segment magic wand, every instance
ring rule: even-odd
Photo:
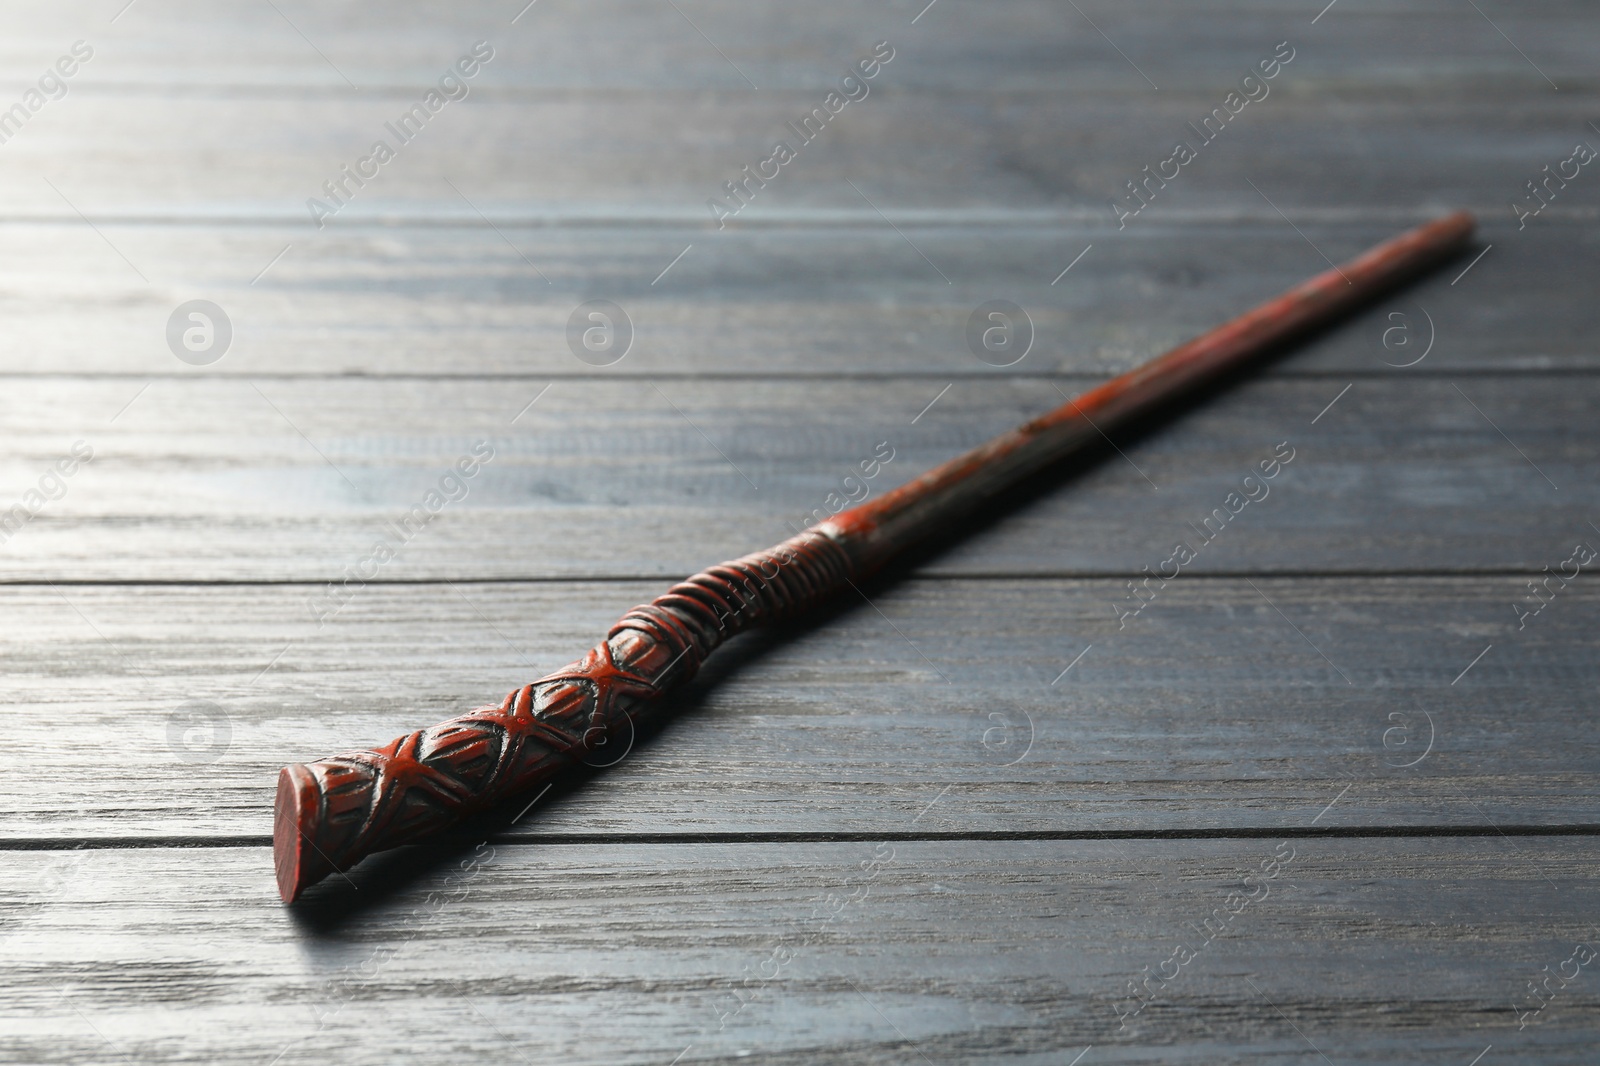
[[[274,830],[274,859],[279,892],[287,902],[330,873],[347,869],[368,854],[425,839],[473,813],[483,811],[549,781],[659,709],[666,694],[691,679],[708,655],[733,633],[802,614],[872,573],[905,549],[938,535],[1001,493],[1135,418],[1197,391],[1206,382],[1339,317],[1453,254],[1475,228],[1471,214],[1458,212],[1406,232],[1203,335],[872,500],[836,515],[767,550],[709,568],[626,613],[583,659],[512,692],[498,706],[486,706],[380,746],[286,767],[279,773]]]

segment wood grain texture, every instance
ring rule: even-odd
[[[83,223],[9,226],[0,293],[0,373],[249,376],[268,375],[570,376],[596,373],[566,343],[567,320],[582,301],[604,297],[624,307],[637,334],[633,349],[604,376],[782,375],[832,379],[900,375],[971,379],[1017,373],[1120,373],[1327,267],[1299,233],[1276,217],[1268,223],[1151,224],[1124,232],[1094,224],[909,225],[915,249],[884,223],[711,232],[691,227],[587,229],[457,220],[440,226],[340,227],[307,241],[293,231],[260,226],[100,226],[150,281],[148,285]],[[1300,349],[1267,373],[1383,372],[1417,357],[1435,339],[1418,372],[1595,369],[1596,317],[1573,263],[1594,256],[1598,230],[1591,224],[1517,228],[1491,213],[1480,244],[1493,249],[1452,286],[1475,252]],[[1022,305],[1033,322],[1034,347],[1012,368],[994,368],[974,357],[965,340],[966,319],[979,304],[996,297]],[[233,324],[233,343],[223,358],[201,370],[175,359],[164,338],[167,320],[179,304],[199,296],[218,302]],[[1332,259],[1349,256],[1400,228],[1390,221],[1302,222],[1302,232]]]
[[[274,222],[309,243],[347,223],[423,218],[555,221],[672,222],[716,230],[706,199],[795,136],[786,127],[822,104],[827,88],[755,93],[739,88],[729,100],[689,89],[673,93],[471,96],[443,111],[319,232],[305,201],[328,198],[322,185],[369,153],[393,122],[426,92],[422,86],[373,98],[322,103],[312,136],[303,100],[85,93],[56,101],[3,147],[12,165],[0,175],[7,219],[82,222],[75,210],[101,222],[217,221]],[[879,77],[887,87],[841,113],[772,181],[737,218],[750,223],[832,218],[863,226],[882,222],[873,205],[909,222],[919,213],[978,211],[978,218],[1117,224],[1108,202],[1183,141],[1199,141],[1186,127],[1221,106],[1243,66],[1224,68],[1211,90],[1157,95],[1132,110],[1123,98],[1090,97],[1063,108],[1054,95],[893,92],[897,67],[914,63],[910,45]],[[1261,191],[1300,221],[1342,221],[1377,216],[1398,224],[1460,206],[1516,224],[1509,206],[1544,164],[1567,158],[1585,135],[1596,97],[1581,90],[1514,118],[1494,94],[1396,102],[1294,97],[1310,67],[1280,73],[1284,87],[1237,117],[1129,227],[1189,220],[1281,220]],[[1595,219],[1596,195],[1579,180],[1540,219]],[[191,150],[195,129],[236,127],[229,149],[196,166]],[[842,66],[871,48],[871,34],[838,55]],[[1448,156],[1431,147],[1433,137],[1453,145]]]
[[[1141,105],[1150,86],[1093,28],[1098,25],[1141,65],[1167,75],[1162,88],[1211,88],[1230,68],[1255,61],[1261,41],[1293,33],[1340,60],[1340,86],[1478,87],[1486,75],[1529,95],[1548,88],[1487,24],[1449,0],[1416,0],[1400,5],[1373,0],[1340,0],[1338,16],[1319,19],[1294,0],[1162,0],[1125,5],[1081,4],[1094,23],[1048,0],[1026,0],[1000,5],[942,5],[919,19],[927,0],[818,0],[802,12],[752,7],[727,0],[675,0],[677,8],[615,0],[542,0],[513,23],[522,6],[477,0],[439,8],[422,0],[397,0],[379,11],[290,0],[268,7],[175,0],[120,18],[92,0],[68,0],[45,7],[9,0],[0,9],[12,31],[0,45],[0,59],[21,83],[34,62],[86,32],[108,43],[91,68],[100,84],[176,92],[293,91],[322,98],[415,87],[432,81],[460,43],[495,34],[510,44],[494,62],[501,86],[531,89],[750,90],[737,73],[691,26],[686,16],[767,90],[774,88],[826,88],[839,50],[853,47],[874,30],[897,31],[927,50],[928,60],[909,81],[917,87],[1120,94]],[[1550,0],[1533,13],[1510,6],[1486,9],[1567,91],[1588,86],[1593,22],[1583,0]]]
[[[391,883],[361,882],[380,897],[359,913],[309,909],[295,915],[271,900],[265,848],[11,854],[21,887],[8,915],[0,999],[0,1054],[15,1062],[205,1059],[212,1062],[416,1061],[419,1047],[451,1061],[692,1062],[1069,1062],[1092,1043],[1086,1062],[1169,1062],[1176,1053],[1229,1062],[1332,1062],[1468,1061],[1491,1043],[1502,1058],[1588,1063],[1600,1020],[1594,973],[1584,971],[1520,1032],[1516,1008],[1529,980],[1596,939],[1596,844],[1592,841],[1517,841],[1492,837],[1449,840],[1157,842],[1058,842],[516,847],[498,844]],[[1119,1033],[1129,983],[1172,956],[1183,943],[1197,956]],[[1261,897],[1225,920],[1230,892]],[[1275,854],[1289,857],[1272,880],[1262,870]],[[1205,941],[1203,921],[1224,931]]]
[[[0,3],[0,111],[75,39],[94,43],[95,60],[0,149],[0,514],[81,436],[98,457],[0,550],[0,702],[9,772],[0,778],[7,880],[0,904],[0,1058],[9,1061],[914,1061],[1107,1062],[1443,1062],[1591,1062],[1598,1005],[1588,970],[1521,1031],[1528,983],[1595,940],[1593,646],[1596,603],[1584,575],[1519,633],[1512,604],[1600,518],[1592,477],[1595,197],[1589,168],[1520,232],[1509,203],[1594,130],[1596,21],[1584,3],[1321,1],[958,4],[920,0],[776,5],[542,0],[509,26],[521,3],[386,4]],[[276,906],[266,839],[272,775],[281,763],[384,737],[483,701],[571,659],[623,610],[697,567],[777,540],[885,435],[898,450],[886,487],[1077,391],[1213,324],[1388,233],[1457,205],[1481,210],[1488,253],[1457,284],[1448,270],[1156,435],[1118,442],[1159,491],[1115,454],[816,629],[746,640],[702,678],[676,722],[612,769],[545,796],[464,884],[427,861],[367,865],[298,915]],[[327,230],[314,230],[304,203],[476,39],[494,40],[496,60]],[[703,203],[828,90],[841,65],[881,38],[898,49],[875,86],[722,232]],[[1272,89],[1121,232],[1105,202],[1281,39],[1298,52]],[[1117,1006],[1279,841],[1148,836],[1327,830],[1360,837],[1293,839],[1292,871],[1119,1034]],[[479,438],[495,442],[495,463],[322,631],[306,604]],[[1296,462],[1123,631],[1111,605],[1277,441],[1289,439]],[[960,339],[971,308],[993,297],[1021,303],[1039,328],[1035,350],[1010,371],[978,365]],[[627,360],[595,372],[564,347],[566,315],[591,296],[623,303],[640,331]],[[203,371],[176,362],[162,336],[173,307],[195,297],[220,302],[237,327],[233,350]],[[1380,342],[1392,312],[1433,319],[1438,343],[1411,371]],[[785,944],[798,950],[775,982],[743,984]],[[679,524],[698,505],[720,518],[690,538]],[[1123,839],[998,839],[1109,830]],[[736,989],[755,998],[718,1029]]]
[[[5,545],[0,574],[11,580],[340,580],[382,541],[400,541],[394,526],[482,439],[495,456],[376,576],[383,581],[646,575],[668,581],[791,535],[829,509],[829,494],[861,491],[843,481],[886,440],[895,456],[867,486],[877,494],[1079,392],[1085,379],[960,381],[918,380],[863,381],[362,380],[67,379],[15,379],[0,401],[14,444],[0,483],[15,502],[80,438],[96,453]],[[1161,430],[1087,465],[1014,514],[924,564],[943,574],[1135,573],[1160,561],[1282,441],[1296,452],[1269,489],[1194,565],[1212,572],[1520,569],[1532,572],[1565,558],[1600,507],[1591,483],[1593,378],[1556,376],[1441,379],[1393,369],[1378,377],[1244,382]],[[715,523],[694,522],[705,507],[715,511]]]
[[[1180,831],[1304,825],[1346,784],[1351,789],[1318,825],[1382,831],[1391,826],[1600,823],[1592,780],[1600,734],[1587,709],[1596,674],[1587,652],[1600,603],[1585,574],[1518,632],[1512,604],[1526,593],[1526,578],[1291,579],[1179,577],[1119,630],[1125,583],[1113,580],[913,581],[878,589],[811,630],[737,641],[710,662],[663,733],[625,750],[627,760],[516,825],[519,835],[863,832],[894,829],[945,785],[962,801],[929,813],[919,828],[944,832]],[[11,732],[70,714],[92,746],[66,734],[33,733],[0,783],[10,839],[266,837],[276,772],[282,764],[384,740],[489,701],[564,664],[626,609],[661,592],[659,583],[485,585],[369,586],[319,630],[304,586],[5,588],[4,704]]]
[[[1245,179],[1299,207],[1415,211],[1447,205],[1502,210],[1526,180],[1585,135],[1595,84],[1587,59],[1597,32],[1579,5],[1546,23],[1508,19],[1504,29],[1536,52],[1560,93],[1472,12],[1441,4],[1407,18],[1323,19],[1315,29],[1297,6],[1185,12],[1178,40],[1169,10],[1124,21],[1100,11],[1101,27],[1150,35],[1148,48],[1126,39],[1119,54],[1078,13],[1041,3],[909,24],[913,12],[849,3],[803,19],[708,4],[699,20],[728,41],[721,54],[669,7],[638,21],[637,5],[620,4],[609,13],[569,3],[560,29],[540,31],[535,10],[516,28],[497,6],[464,11],[445,25],[360,14],[299,12],[300,32],[269,8],[223,25],[233,39],[262,41],[258,59],[237,76],[182,30],[160,46],[106,38],[71,95],[53,102],[4,148],[16,165],[0,173],[8,215],[76,219],[38,174],[55,168],[61,192],[89,215],[272,217],[310,227],[304,203],[475,40],[492,37],[499,49],[471,97],[449,106],[351,208],[353,216],[450,212],[473,217],[444,182],[449,177],[480,207],[542,214],[709,219],[703,202],[744,165],[766,156],[787,122],[817,105],[846,65],[884,38],[898,49],[870,97],[844,111],[769,194],[778,210],[850,208],[863,221],[873,216],[846,178],[883,205],[899,209],[1070,209],[1109,219],[1105,201],[1221,101],[1247,67],[1287,39],[1297,52],[1266,99],[1248,108],[1172,190],[1166,209],[1277,218]],[[44,68],[72,39],[92,32],[61,24],[20,69]],[[227,128],[227,148],[195,158],[196,132]],[[129,83],[177,65],[194,71],[160,88]],[[291,92],[222,91],[237,79],[292,85]],[[1503,105],[1508,92],[1538,103],[1511,115]],[[684,55],[693,61],[669,78],[655,72]],[[306,110],[308,74],[316,84],[314,119]],[[1593,212],[1593,195],[1573,195],[1578,207]],[[355,42],[343,69],[339,37]],[[389,50],[391,34],[414,42]],[[1297,204],[1288,193],[1316,189]]]

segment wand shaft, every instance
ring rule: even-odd
[[[822,527],[853,544],[853,555],[868,570],[969,513],[1000,492],[1131,419],[1155,409],[1305,333],[1338,318],[1454,253],[1470,236],[1475,226],[1473,215],[1462,210],[1403,233],[1176,348],[928,472],[885,495],[836,516]]]
[[[425,839],[467,816],[529,791],[629,733],[641,719],[660,710],[663,695],[687,682],[714,648],[736,632],[804,613],[1024,479],[1130,420],[1193,392],[1198,386],[1356,308],[1456,251],[1473,232],[1472,216],[1459,212],[1407,232],[1197,338],[893,490],[768,549],[693,575],[655,600],[629,611],[582,660],[510,693],[499,706],[486,706],[381,746],[286,767],[279,774],[274,828],[274,861],[281,896],[291,902],[309,885],[378,851]]]

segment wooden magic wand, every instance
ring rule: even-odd
[[[710,568],[670,588],[665,594],[626,613],[583,659],[510,693],[500,705],[483,707],[370,750],[355,751],[281,769],[276,798],[273,858],[282,899],[294,901],[306,887],[374,852],[426,839],[468,815],[510,800],[573,766],[659,709],[664,695],[688,681],[712,651],[734,633],[804,613],[876,570],[907,547],[937,536],[999,494],[1136,417],[1196,391],[1201,385],[1298,336],[1329,323],[1449,256],[1467,240],[1475,226],[1471,214],[1460,211],[1396,237],[1211,331],[870,501],[837,515],[767,550]]]

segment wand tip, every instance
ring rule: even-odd
[[[1459,233],[1459,238],[1463,240],[1472,236],[1476,228],[1477,220],[1474,214],[1470,210],[1461,209],[1450,213],[1440,220],[1440,223]]]

